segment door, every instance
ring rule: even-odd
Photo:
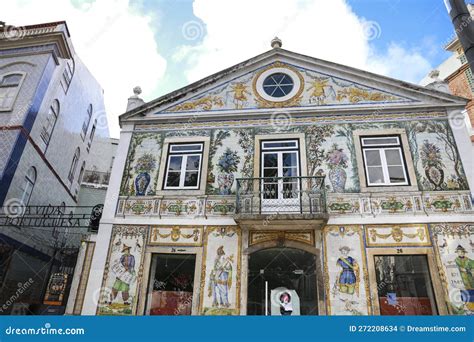
[[[374,260],[379,306],[381,315],[434,315],[438,314],[433,287],[428,264],[427,255],[375,255]]]
[[[316,276],[316,259],[314,255],[302,250],[282,247],[284,248],[269,248],[252,253],[249,257],[247,311],[248,315],[318,315]]]
[[[152,315],[191,315],[192,307],[196,254],[163,254],[153,254],[150,270],[150,277],[147,301],[147,314]]]
[[[262,211],[270,211],[289,212],[300,211],[300,198],[299,187],[300,189],[299,178],[300,174],[299,167],[299,161],[298,140],[291,140],[289,141],[262,141],[262,176],[260,185],[262,196]]]

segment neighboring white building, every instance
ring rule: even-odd
[[[65,218],[70,212],[90,214],[90,208],[85,213],[76,207],[81,200],[79,194],[83,175],[95,166],[103,172],[109,172],[113,156],[103,156],[104,152],[114,154],[112,149],[104,151],[101,145],[110,143],[102,89],[75,52],[66,23],[62,21],[21,27],[8,26],[3,23],[0,27],[0,204],[2,208],[2,219],[29,216],[28,208],[50,205],[60,209]],[[66,293],[49,296],[56,299],[44,298],[49,284],[60,281],[49,277],[51,272],[71,277],[75,263],[75,255],[86,230],[65,227],[62,223],[56,228],[37,226],[1,226],[0,234],[0,302],[4,303],[17,289],[19,283],[25,284],[31,278],[27,291],[2,313],[44,313],[43,304],[53,303],[52,307],[60,307],[53,312],[60,313],[64,308],[71,279],[67,279]],[[54,254],[55,263],[51,263]]]
[[[464,109],[467,101],[463,98],[282,49],[280,40],[274,39],[271,50],[147,103],[141,103],[136,92],[126,113],[120,116],[122,131],[97,238],[86,259],[75,305],[82,314],[129,315],[230,315],[287,314],[354,315],[383,314],[468,314],[474,312],[474,282],[472,274],[474,232],[472,198],[474,183],[471,146],[466,127],[453,122],[453,115]]]

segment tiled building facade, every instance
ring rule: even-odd
[[[0,25],[0,198],[2,222],[23,216],[28,207],[47,206],[61,207],[64,215],[76,211],[81,180],[84,172],[96,162],[95,145],[101,141],[108,141],[109,136],[103,101],[103,90],[74,51],[67,26],[65,21],[20,27]],[[2,310],[2,314],[17,313],[41,313],[51,273],[57,270],[60,260],[70,258],[65,253],[78,248],[84,231],[69,229],[65,227],[37,227],[7,226],[3,223],[0,229],[1,263],[0,286],[1,302],[6,303],[18,290],[19,284],[28,284],[22,296]],[[58,271],[72,275],[75,261],[71,261],[67,270]]]
[[[129,315],[247,315],[270,314],[274,315],[467,314],[474,310],[473,282],[466,270],[472,266],[474,232],[472,198],[473,183],[471,146],[466,127],[452,124],[453,115],[464,108],[467,100],[446,93],[410,84],[281,49],[280,41],[274,40],[272,50],[131,110],[121,116],[122,132],[93,256],[87,265],[88,281],[77,306],[82,314]]]

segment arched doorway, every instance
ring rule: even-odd
[[[275,315],[283,314],[281,302],[282,294],[288,292],[293,303],[291,307],[292,314],[311,315],[318,315],[317,278],[316,255],[300,249],[287,247],[273,247],[262,249],[249,254],[248,265],[247,315]]]

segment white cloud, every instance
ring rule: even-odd
[[[249,0],[228,1],[214,0],[195,0],[193,6],[194,14],[204,22],[207,33],[200,44],[193,46],[182,46],[175,55],[175,60],[183,63],[188,81],[195,81],[210,74],[252,57],[269,49],[271,40],[275,35],[283,40],[283,48],[300,53],[402,79],[407,81],[418,82],[430,69],[430,63],[418,52],[405,49],[400,45],[391,44],[385,52],[374,51],[371,39],[377,39],[383,35],[383,25],[357,16],[346,2],[342,0],[289,1],[283,0],[265,0],[261,1]]]
[[[66,20],[76,52],[104,89],[106,107],[111,135],[117,138],[119,134],[118,115],[125,112],[127,99],[132,93],[132,88],[137,85],[141,86],[144,91],[143,97],[149,96],[164,73],[166,66],[166,61],[159,55],[151,26],[151,19],[135,11],[129,5],[129,0],[105,0],[95,1],[74,6],[68,1],[44,0],[40,1],[26,0],[2,1],[2,20],[14,25],[27,25],[53,21]]]
[[[400,45],[392,43],[384,54],[370,56],[368,63],[368,68],[374,72],[410,82],[417,83],[432,69],[432,67],[428,60],[415,50],[409,51],[405,49]]]

